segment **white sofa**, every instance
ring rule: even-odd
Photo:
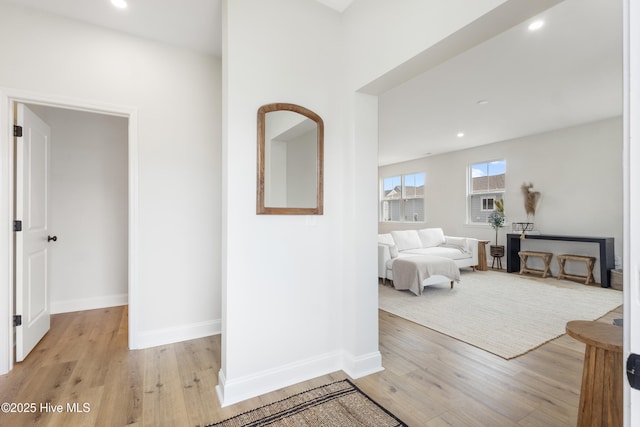
[[[446,257],[454,260],[459,268],[470,267],[475,268],[478,264],[478,239],[472,238],[445,236],[442,228],[428,228],[419,230],[407,230],[393,231],[388,234],[379,234],[378,241],[378,259],[379,277],[384,279],[393,280],[392,270],[394,258],[405,257],[423,255],[432,255]]]

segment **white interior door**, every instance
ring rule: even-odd
[[[16,362],[22,361],[48,331],[50,326],[50,313],[48,289],[48,250],[49,246],[48,211],[49,185],[50,127],[23,104],[17,104],[17,125],[22,127],[22,137],[16,137],[16,214],[15,219],[22,222],[21,226],[22,230],[15,233],[16,253],[16,301],[15,314],[21,316],[21,325],[16,327]]]

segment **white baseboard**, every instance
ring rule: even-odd
[[[135,336],[135,349],[142,349],[184,341],[216,335],[221,333],[221,319],[195,323],[169,328],[147,331],[138,332]]]
[[[342,370],[352,378],[359,378],[383,370],[381,363],[381,356],[378,351],[364,356],[355,357],[342,351],[338,351],[305,360],[229,381],[222,370],[219,371],[219,381],[216,390],[220,404],[223,407],[291,385],[334,372]]]
[[[223,371],[219,371],[219,383],[216,389],[221,406],[223,407],[291,385],[333,372],[342,370],[342,351],[337,351],[291,364],[232,380],[227,379]]]
[[[51,314],[56,314],[80,311],[126,305],[128,304],[128,294],[116,294],[118,295],[113,295],[72,300],[60,301],[51,302]]]
[[[343,357],[344,359],[344,364],[343,371],[353,379],[357,379],[384,370],[382,363],[382,357],[380,352],[376,351],[362,356],[354,356],[349,353],[345,353]]]

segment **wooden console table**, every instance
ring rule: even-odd
[[[586,344],[578,417],[577,427],[590,426],[614,427],[623,426],[623,328],[602,322],[577,320],[566,323],[566,331],[568,335]]]
[[[525,234],[525,240],[541,240],[558,241],[595,243],[599,245],[600,281],[601,287],[610,287],[610,270],[615,269],[614,254],[614,238],[590,237],[551,235],[541,235]],[[521,234],[509,233],[507,236],[507,272],[520,272],[520,259],[518,253],[521,249]]]

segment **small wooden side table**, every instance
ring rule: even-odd
[[[488,271],[486,245],[491,241],[483,240],[478,240],[478,264],[475,268],[479,271]]]
[[[577,427],[590,426],[601,426],[614,427],[623,426],[623,328],[602,322],[576,320],[568,322],[565,327],[568,335],[586,344]]]
[[[505,247],[502,245],[490,245],[490,253],[493,258],[492,265],[492,270],[497,260],[497,267],[498,269],[502,269],[502,265],[501,260],[505,253]]]

